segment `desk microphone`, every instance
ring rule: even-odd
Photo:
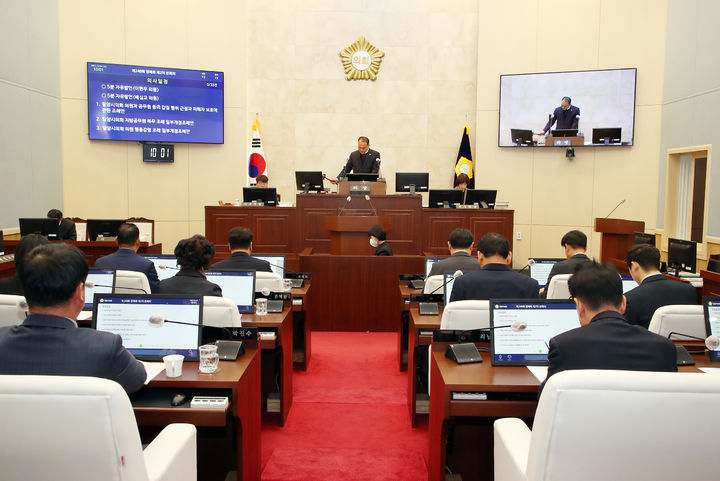
[[[620,201],[615,207],[605,218],[606,219],[621,205],[626,202],[626,199],[624,198],[620,200]]]
[[[144,292],[142,293],[147,294],[149,293],[145,290],[141,288],[131,287],[119,286],[121,287],[115,286],[115,287],[108,285],[97,284],[92,281],[86,281],[85,284],[86,287],[91,289],[97,287],[101,287],[110,288],[114,290],[117,289],[125,289],[139,291]]]
[[[205,326],[201,324],[191,323],[171,320],[167,319],[161,315],[157,314],[152,314],[154,315],[150,315],[147,321],[149,326],[153,328],[162,328],[165,323],[171,323],[175,324],[191,326],[196,327],[214,327],[216,326]],[[228,335],[230,340],[234,339],[232,333],[227,327],[216,327],[224,333]]]
[[[461,270],[457,270],[453,275],[452,278],[446,280],[446,281],[431,292],[428,294],[431,295],[435,293],[442,288],[443,288],[449,283],[454,280],[463,275],[463,273]]]
[[[163,265],[165,264],[161,264],[157,266],[160,270],[172,269],[173,270],[181,270],[181,268],[173,266]]]
[[[309,273],[303,273],[291,271],[287,270],[285,267],[271,263],[268,260],[268,264],[273,267],[280,269],[283,273],[283,278],[290,279],[309,279],[311,278]]]
[[[477,329],[483,331],[491,331],[497,329],[505,328],[509,328],[515,332],[519,332],[524,331],[529,324],[525,321],[518,320],[513,322],[509,325],[496,326]]]
[[[368,201],[373,211],[375,216],[377,216],[377,212],[376,208],[375,208],[370,196],[366,194],[365,197],[366,201]]]
[[[523,272],[526,269],[535,265],[536,261],[533,259],[528,259],[527,264],[519,271],[517,272],[519,273]]]
[[[711,335],[705,339],[705,344],[708,349],[712,351],[717,351],[720,346],[720,337],[719,339],[717,335]]]
[[[352,196],[348,195],[344,204],[340,210],[339,211],[338,216],[340,216],[344,210],[345,208],[351,200],[351,197]]]

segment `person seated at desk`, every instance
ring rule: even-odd
[[[571,105],[571,98],[566,96],[561,99],[561,106],[557,107],[549,119],[542,132],[538,133],[538,135],[545,135],[557,121],[557,129],[562,130],[573,129],[577,130],[579,125],[580,111],[578,107]]]
[[[157,292],[159,284],[158,276],[153,262],[137,254],[140,244],[139,238],[140,234],[137,225],[130,223],[124,223],[119,226],[117,240],[119,249],[115,253],[99,258],[95,263],[95,267],[104,268],[112,268],[143,273],[147,277],[152,293]]]
[[[540,388],[540,392],[549,378],[553,375],[564,370],[583,369],[598,369],[677,372],[676,359],[676,351],[673,341],[637,326],[630,325],[623,316],[626,306],[626,300],[623,294],[622,281],[615,268],[609,264],[600,264],[594,261],[580,266],[575,274],[569,280],[569,290],[575,302],[581,327],[566,332],[551,339],[549,343],[547,376]]]
[[[369,229],[367,233],[370,237],[369,244],[376,249],[374,256],[392,256],[393,254],[392,248],[390,246],[386,241],[386,232],[383,227],[378,224],[376,224]]]
[[[269,180],[267,176],[263,174],[262,174],[256,177],[256,183],[255,187],[260,188],[268,188],[269,186]]]
[[[16,248],[14,255],[14,262],[16,269],[16,275],[12,277],[0,279],[0,294],[14,295],[23,296],[23,289],[18,274],[20,267],[31,250],[39,245],[49,244],[48,240],[45,236],[38,234],[30,234],[21,238]]]
[[[551,278],[559,274],[570,274],[574,272],[577,265],[579,265],[591,262],[591,259],[586,255],[587,243],[587,236],[582,231],[576,230],[572,230],[565,234],[561,240],[561,245],[565,251],[566,260],[557,263],[553,265],[547,279],[546,285],[549,286]],[[547,296],[546,288],[542,288],[540,292],[543,298]]]
[[[470,182],[469,176],[466,173],[462,173],[456,177],[456,181],[455,186],[454,188],[462,191],[466,191]]]
[[[637,244],[629,249],[626,259],[630,274],[639,285],[625,294],[627,301],[627,308],[625,312],[625,317],[628,323],[648,328],[654,312],[660,307],[668,305],[677,305],[681,304],[690,305],[697,304],[698,300],[696,289],[689,284],[673,280],[666,277],[659,271],[660,263],[660,253],[657,248],[648,244]]]
[[[474,240],[472,233],[468,230],[463,228],[456,228],[451,232],[448,242],[448,247],[451,257],[439,261],[433,264],[428,276],[439,275],[449,272],[453,273],[459,270],[464,273],[479,270],[481,267],[477,259],[472,256],[472,247]]]
[[[469,300],[487,300],[497,298],[537,298],[539,294],[538,284],[536,280],[513,271],[510,266],[512,262],[512,253],[509,247],[509,241],[499,233],[488,233],[481,238],[477,245],[478,257],[481,269],[458,277],[454,282],[450,301]]]
[[[88,271],[88,265],[84,254],[75,246],[60,243],[36,246],[22,261],[19,268],[19,276],[29,308],[30,314],[21,325],[0,328],[0,374],[87,376],[105,378],[118,382],[128,393],[136,391],[142,387],[146,378],[145,368],[122,344],[122,339],[119,335],[85,328],[79,329],[75,320],[82,309],[85,301],[85,282]]]
[[[75,224],[72,220],[63,217],[63,213],[57,209],[51,209],[47,214],[47,218],[52,219],[57,219],[58,223],[58,229],[57,240],[77,240],[77,236]]]
[[[158,290],[159,294],[185,294],[195,296],[213,296],[222,297],[222,289],[217,285],[207,280],[204,272],[208,267],[209,261],[215,256],[215,246],[202,235],[195,235],[187,239],[183,239],[179,241],[174,251],[180,269],[175,276],[160,281]]]
[[[349,172],[358,173],[378,173],[380,166],[380,153],[369,148],[370,144],[369,138],[361,135],[358,139],[358,149],[350,154],[346,160],[345,166],[338,175],[338,178],[344,178]],[[330,183],[337,184],[338,179],[330,179]]]
[[[212,265],[210,270],[224,270],[228,269],[247,270],[251,270],[267,272],[273,272],[269,262],[265,260],[251,257],[252,249],[253,234],[250,229],[243,227],[234,227],[229,232],[228,237],[228,241],[231,251],[231,256]]]

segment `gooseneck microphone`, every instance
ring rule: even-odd
[[[719,339],[717,335],[711,335],[705,339],[705,344],[708,349],[709,350],[713,351],[717,351],[720,346],[720,337]]]
[[[350,195],[348,195],[345,202],[341,208],[338,213],[338,216],[341,215],[344,210],[348,204],[351,200],[352,199]]]
[[[607,219],[618,207],[626,202],[626,199],[624,198],[620,200],[620,201],[610,212],[606,217],[605,215],[605,219]]]
[[[161,264],[157,266],[160,270],[164,270],[168,269],[175,270],[181,270],[181,268],[173,266],[163,265],[165,264]]]
[[[176,321],[167,319],[161,315],[155,314],[150,315],[147,321],[149,326],[153,328],[159,328],[163,327],[164,323],[171,323],[175,324],[191,326],[196,327],[216,327],[214,326],[204,326],[201,324],[191,323],[180,321]],[[233,338],[231,331],[225,327],[218,327],[225,335],[226,333],[231,341]]]
[[[497,329],[505,328],[509,328],[515,332],[519,332],[523,331],[528,327],[528,322],[518,320],[513,322],[509,325],[496,326],[477,329],[483,331],[491,331]]]
[[[377,211],[371,199],[370,195],[367,195],[366,193],[365,197],[366,201],[368,201],[373,211],[374,215],[377,215]]]
[[[536,261],[533,259],[528,259],[527,264],[517,273],[520,273],[529,268],[535,265]]]
[[[459,277],[463,275],[463,273],[461,270],[457,270],[453,275],[452,278],[446,280],[446,281],[431,292],[429,293],[430,295],[434,294],[439,290],[445,287],[449,282],[453,281]]]
[[[139,291],[143,292],[144,294],[148,294],[148,293],[145,289],[133,287],[125,286],[116,286],[97,284],[95,282],[91,281],[86,281],[85,284],[86,287],[91,289],[97,287],[102,287],[114,289],[125,289]]]

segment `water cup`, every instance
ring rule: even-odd
[[[292,280],[288,279],[284,279],[283,282],[283,287],[285,292],[287,292],[291,291],[292,287]]]
[[[217,345],[213,344],[201,345],[199,351],[199,372],[204,373],[213,373],[217,371],[219,362],[219,356],[217,352]]]
[[[182,368],[184,357],[183,355],[174,354],[172,355],[167,355],[163,357],[164,364],[167,377],[177,377],[181,376],[182,372]]]
[[[257,298],[256,301],[256,305],[255,314],[259,316],[263,316],[267,314],[267,299],[265,298]]]

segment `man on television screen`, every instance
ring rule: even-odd
[[[344,177],[349,173],[378,173],[380,166],[380,153],[374,150],[370,149],[370,145],[368,137],[362,136],[358,138],[358,149],[350,154],[347,159],[344,167],[338,175],[338,179]],[[330,181],[336,185],[338,180],[334,179]]]
[[[580,114],[580,110],[578,107],[571,105],[571,98],[566,96],[562,98],[561,106],[556,108],[544,128],[542,133],[538,135],[545,135],[557,121],[557,129],[561,130],[570,129],[578,129]]]

